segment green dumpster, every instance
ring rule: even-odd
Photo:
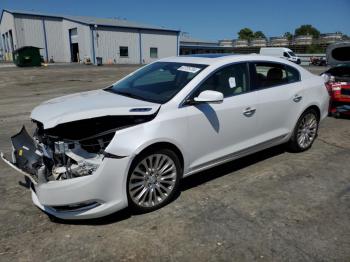
[[[19,67],[42,66],[41,65],[41,61],[40,48],[31,46],[24,46],[13,51],[13,62]]]

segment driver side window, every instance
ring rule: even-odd
[[[221,69],[216,72],[203,82],[195,92],[193,97],[197,97],[200,93],[204,91],[209,90],[217,91],[223,93],[224,97],[229,97],[247,92],[249,91],[248,76],[247,63],[240,63],[238,64],[234,64]]]

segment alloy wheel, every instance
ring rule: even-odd
[[[304,149],[309,147],[313,142],[316,136],[318,127],[318,122],[316,117],[315,114],[311,113],[307,113],[302,119],[300,122],[297,132],[297,142],[300,147]]]
[[[176,182],[178,173],[174,162],[167,154],[152,154],[143,159],[137,164],[130,177],[128,184],[128,189],[131,200],[137,205],[143,207],[156,207],[166,200],[174,189]]]

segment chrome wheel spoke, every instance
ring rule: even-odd
[[[156,187],[156,189],[159,194],[159,198],[162,199],[166,197],[166,196],[162,191],[159,186],[158,184]]]
[[[147,202],[148,206],[152,206],[153,191],[154,190],[152,187],[150,188],[148,194],[149,192],[148,197],[148,204]]]
[[[175,165],[173,164],[166,164],[159,172],[160,175],[162,176],[173,170],[175,167]]]
[[[130,188],[131,190],[135,188],[144,186],[144,181],[140,181],[142,182],[137,182],[132,184],[131,186],[130,184]]]
[[[137,164],[129,179],[128,186],[128,190],[132,201],[136,204],[143,207],[151,207],[156,206],[165,200],[171,193],[174,188],[176,182],[177,172],[174,161],[168,156],[164,154],[154,154],[147,157]]]
[[[149,191],[147,188],[145,188],[145,192],[142,196],[142,197],[139,201],[140,205],[142,203],[145,203],[145,201],[147,194]]]
[[[171,190],[167,187],[166,187],[161,184],[159,185],[160,189],[163,189],[167,195],[169,194]]]
[[[137,198],[139,201],[142,196],[144,197],[146,194],[147,190],[146,186],[145,188],[143,188],[141,192],[138,194],[136,198]]]
[[[162,175],[160,179],[161,180],[172,178],[176,176],[176,172],[174,172],[168,175]]]

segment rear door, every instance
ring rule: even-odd
[[[303,91],[300,79],[300,74],[298,70],[293,67],[279,63],[267,62],[250,62],[250,68],[252,83],[252,88],[256,90],[258,102],[257,103],[257,126],[260,134],[258,140],[261,142],[272,141],[281,139],[290,133],[293,129],[302,107]]]

